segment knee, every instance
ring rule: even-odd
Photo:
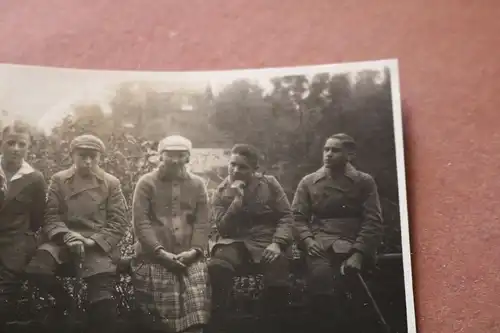
[[[225,260],[221,258],[213,258],[209,261],[208,265],[208,269],[210,274],[216,274],[230,272],[228,273],[233,273],[235,270],[232,264],[226,260]]]

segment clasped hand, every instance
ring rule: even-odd
[[[262,257],[263,262],[266,263],[270,263],[276,260],[281,254],[281,250],[279,244],[275,243],[271,243],[264,251]]]
[[[182,272],[186,270],[188,266],[195,262],[198,256],[198,252],[195,249],[182,252],[178,254],[173,254],[162,249],[157,252],[157,257],[162,263],[165,267],[173,271],[178,272]]]
[[[78,245],[82,244],[86,247],[92,247],[97,244],[96,243],[93,239],[85,237],[80,234],[76,232],[71,231],[67,233],[63,236],[63,241],[68,247],[72,248]]]
[[[361,271],[363,258],[362,254],[359,252],[354,252],[350,257],[345,260],[341,266],[341,271],[342,275],[346,275],[351,273],[356,273]]]

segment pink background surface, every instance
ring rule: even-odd
[[[499,203],[500,179],[497,173],[500,169],[500,114],[497,109],[500,104],[500,3],[496,1],[402,1],[398,0],[370,1],[318,1],[221,0],[203,1],[100,0],[96,1],[58,0],[0,1],[0,62],[99,69],[154,70],[207,70],[320,64],[393,58],[399,58],[402,97],[405,101],[404,114],[410,214],[418,332],[500,332],[500,259],[497,249],[500,243]]]

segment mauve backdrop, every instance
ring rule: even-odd
[[[471,3],[464,1],[340,1],[198,0],[189,1],[157,0],[96,0],[92,1],[62,0],[2,0],[0,4],[0,62],[82,68],[144,70],[205,70],[319,64],[392,58],[399,58],[405,128],[410,214],[418,323],[419,331],[425,333],[444,332],[500,332],[500,247],[500,225],[499,221],[500,169],[500,114],[496,108],[500,103],[500,3],[494,0]]]

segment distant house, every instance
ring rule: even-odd
[[[216,188],[221,183],[225,176],[225,171],[229,161],[230,149],[220,148],[194,148],[192,151],[190,162],[188,166],[189,170],[194,173],[199,175],[205,179],[207,188],[210,191]]]

